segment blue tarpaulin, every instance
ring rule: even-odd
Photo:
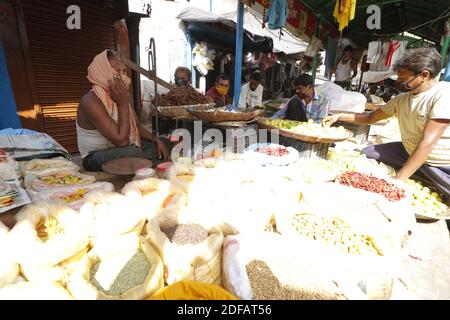
[[[0,129],[7,128],[22,128],[21,123],[18,116],[14,97],[9,77],[6,61],[6,59],[3,48],[2,40],[0,37]]]

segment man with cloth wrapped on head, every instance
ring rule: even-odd
[[[111,160],[129,157],[138,157],[152,160],[155,165],[170,158],[168,148],[162,140],[144,129],[131,106],[130,99],[131,79],[127,76],[125,65],[119,60],[114,51],[110,50],[105,50],[94,58],[88,69],[88,79],[92,85],[92,89],[82,97],[77,110],[77,119],[76,123],[77,131],[78,148],[83,159],[83,167],[89,171],[101,171],[103,164]]]

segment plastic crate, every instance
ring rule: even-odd
[[[336,122],[333,126],[337,127],[342,126],[346,129],[352,132],[354,135],[355,140],[359,143],[363,143],[367,141],[369,136],[370,126],[370,125],[355,124],[344,122]]]
[[[250,124],[242,128],[231,128],[233,127],[224,128],[219,126],[215,126],[211,124],[207,124],[203,123],[203,133],[211,128],[217,129],[222,133],[224,141],[222,148],[227,150],[231,149],[235,153],[243,153],[246,148],[252,144],[258,143],[258,126],[255,124]]]

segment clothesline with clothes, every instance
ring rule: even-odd
[[[385,71],[392,70],[396,63],[404,54],[406,50],[408,44],[408,40],[389,40],[387,41],[373,41],[369,43],[368,48],[367,57],[367,61],[370,65],[370,71]]]

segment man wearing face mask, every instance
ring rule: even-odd
[[[209,103],[215,103],[215,107],[221,107],[229,105],[229,100],[228,93],[230,85],[230,80],[228,76],[224,74],[219,74],[216,79],[214,87],[210,88],[206,94],[206,97]]]
[[[314,89],[313,78],[307,74],[303,74],[293,81],[296,95],[289,100],[287,104],[278,111],[271,119],[275,119],[283,117],[289,120],[302,121],[300,122],[312,121],[316,123],[319,123],[327,116],[330,105],[330,100],[324,96],[322,96]]]
[[[77,110],[77,119],[76,123],[77,131],[78,148],[83,159],[83,167],[89,171],[102,171],[102,165],[111,160],[129,157],[137,157],[151,159],[155,165],[169,158],[168,148],[162,140],[144,129],[131,106],[130,101],[130,91],[131,79],[127,76],[125,65],[119,60],[114,52],[110,50],[105,50],[94,58],[93,62],[88,67],[88,79],[92,85],[92,90],[82,97]]]
[[[241,90],[239,102],[239,108],[241,109],[250,108],[254,108],[262,105],[262,101],[264,88],[260,83],[261,79],[261,75],[260,72],[255,72],[251,74],[249,82],[245,84],[241,87]]]
[[[185,67],[178,67],[175,71],[174,78],[176,86],[180,87],[185,86],[189,86],[191,85],[191,81],[192,75],[191,70]]]
[[[424,176],[449,198],[450,196],[450,129],[448,125],[450,121],[450,82],[439,82],[435,79],[442,69],[440,54],[433,48],[420,48],[410,50],[399,60],[395,67],[398,77],[396,84],[400,90],[406,92],[390,101],[380,109],[376,110],[369,114],[336,114],[326,118],[323,122],[324,125],[330,125],[337,121],[355,122],[362,124],[371,124],[387,118],[394,115],[398,118],[402,141],[371,146],[362,151],[368,156],[398,169],[395,179],[406,180],[416,173]]]

